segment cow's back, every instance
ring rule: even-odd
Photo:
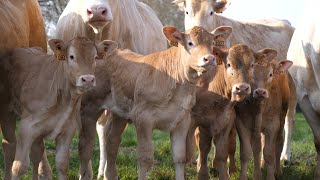
[[[7,89],[7,93],[9,90],[12,106],[15,107],[15,111],[19,111],[22,104],[30,110],[33,111],[44,107],[45,105],[40,103],[44,103],[48,105],[51,103],[48,98],[46,102],[42,99],[47,97],[48,93],[53,92],[54,89],[50,85],[55,77],[59,76],[59,72],[57,70],[59,63],[54,57],[46,54],[42,49],[38,48],[16,48],[7,51],[5,56],[1,56],[0,71],[3,73],[1,78],[3,82],[7,83],[6,85]]]
[[[216,15],[218,20],[216,26],[224,25],[233,26],[233,32],[228,40],[231,45],[239,43],[242,44],[252,45],[251,48],[255,51],[257,51],[267,47],[275,49],[278,53],[276,59],[281,60],[286,59],[287,52],[289,47],[290,41],[294,31],[294,28],[284,20],[272,19],[264,19],[258,20],[251,22],[243,22],[230,19],[221,15]]]
[[[35,0],[21,1],[23,0],[10,1],[6,1],[0,0],[0,30],[1,34],[0,39],[0,48],[28,47],[33,46],[38,46],[46,50],[47,49],[46,42],[46,38],[43,19],[40,8],[37,1]]]

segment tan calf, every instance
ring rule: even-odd
[[[34,172],[38,171],[38,166],[43,154],[44,149],[43,138],[56,140],[56,165],[59,179],[66,179],[66,175],[68,167],[69,147],[71,140],[78,125],[77,118],[79,116],[81,97],[84,93],[94,87],[96,83],[94,74],[96,63],[97,54],[102,55],[107,51],[111,51],[115,43],[111,41],[104,41],[97,45],[86,38],[76,38],[67,43],[56,39],[50,40],[49,44],[56,55],[47,55],[43,51],[36,48],[22,49],[9,49],[2,52],[0,56],[1,87],[5,87],[0,90],[1,97],[5,97],[0,103],[1,120],[0,122],[2,129],[14,131],[15,127],[5,123],[7,121],[16,121],[15,116],[21,117],[21,122],[17,140],[16,149],[14,145],[5,150],[6,159],[11,159],[15,156],[12,169],[13,179],[18,179],[27,171],[30,159],[33,163]],[[35,173],[33,179],[37,179],[37,174]],[[14,153],[6,153],[10,151]]]
[[[82,108],[82,115],[86,111],[95,114],[95,118],[99,117],[100,113],[98,108],[102,105],[111,112],[113,117],[107,128],[107,160],[105,172],[105,178],[110,179],[116,179],[117,175],[115,162],[119,146],[121,139],[121,135],[129,119],[133,122],[137,130],[138,140],[139,179],[145,179],[147,171],[151,168],[153,161],[152,129],[159,129],[164,130],[171,133],[172,150],[176,173],[176,179],[184,179],[184,168],[186,161],[186,137],[190,122],[190,111],[195,102],[196,83],[200,76],[215,62],[215,58],[212,54],[212,48],[215,43],[215,39],[219,36],[223,37],[230,32],[230,27],[223,27],[219,28],[211,34],[206,31],[202,28],[196,27],[188,32],[182,33],[173,27],[164,27],[164,33],[171,42],[176,42],[179,47],[172,47],[167,50],[145,56],[139,55],[129,51],[120,51],[108,57],[108,64],[104,67],[97,68],[97,77],[105,78],[105,85],[109,85],[109,90],[104,87],[94,88],[95,94],[88,94],[84,99],[88,100],[86,104],[91,104]],[[98,94],[106,100],[103,104],[93,100]],[[93,107],[91,103],[96,103],[96,107]]]
[[[254,70],[254,77],[255,81],[252,85],[254,91],[252,97],[248,98],[242,103],[236,105],[236,110],[237,114],[236,125],[240,140],[240,148],[241,172],[240,179],[247,179],[248,164],[251,152],[253,152],[254,162],[254,179],[261,179],[260,161],[261,143],[261,138],[260,133],[262,133],[265,140],[265,144],[263,148],[263,155],[267,170],[267,179],[275,179],[275,175],[280,175],[281,171],[280,164],[280,157],[283,144],[283,130],[285,121],[285,117],[289,106],[290,92],[289,85],[285,71],[292,65],[292,62],[286,60],[278,62],[269,60],[262,57],[260,64],[255,65]],[[276,56],[276,51],[274,50],[274,55],[269,57],[272,59]]]

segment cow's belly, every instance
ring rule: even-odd
[[[152,126],[153,129],[159,129],[165,131],[170,132],[179,126],[185,120],[189,120],[187,119],[191,117],[190,116],[191,109],[194,104],[194,97],[190,95],[191,96],[186,96],[183,101],[172,101],[172,102],[165,105],[155,106],[146,105],[136,106],[134,109],[134,113],[136,116],[132,119],[134,123],[138,124],[142,123],[146,123]]]

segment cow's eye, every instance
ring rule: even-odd
[[[71,60],[74,60],[74,56],[72,55],[69,56]]]
[[[252,63],[251,68],[254,68],[254,64],[253,65]]]
[[[189,46],[193,46],[193,43],[192,42],[188,42],[188,44]]]
[[[213,15],[213,11],[211,11],[210,14],[211,17]]]
[[[187,16],[189,14],[187,10],[186,12]]]
[[[231,67],[231,64],[229,63],[228,62],[227,67]]]
[[[272,72],[269,76],[270,77],[274,76],[273,75]]]

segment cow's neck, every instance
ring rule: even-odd
[[[50,90],[51,91],[50,93],[53,97],[56,96],[57,100],[57,104],[70,104],[67,102],[75,101],[73,102],[78,102],[78,99],[80,99],[81,95],[77,93],[77,90],[75,85],[71,83],[69,79],[67,78],[70,76],[67,72],[67,62],[59,62],[59,64],[55,72],[53,77],[53,81]]]
[[[208,83],[208,90],[217,94],[218,95],[222,96],[225,98],[231,99],[231,93],[232,87],[226,82],[225,77],[226,76],[225,69],[224,65],[219,65],[215,67],[214,66],[213,70],[205,75],[207,83]]]

